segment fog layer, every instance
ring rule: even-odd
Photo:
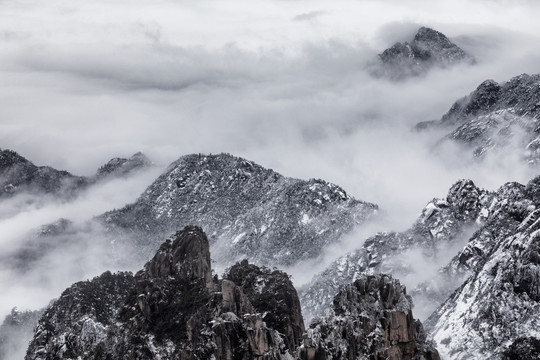
[[[435,156],[431,149],[442,134],[420,134],[410,130],[417,122],[441,118],[456,99],[471,92],[485,79],[504,81],[520,73],[540,73],[540,40],[537,30],[539,4],[534,1],[321,1],[142,1],[13,1],[0,1],[0,147],[13,149],[40,165],[48,165],[86,176],[112,156],[127,156],[139,150],[163,166],[187,153],[227,152],[244,157],[291,177],[322,178],[340,185],[356,198],[379,204],[386,214],[385,230],[401,230],[411,225],[425,204],[433,197],[443,197],[452,183],[461,178],[472,178],[478,186],[494,189],[507,181],[527,182],[536,172],[517,160],[521,154],[509,152],[504,158],[489,158],[481,163],[468,159],[468,154],[456,148]],[[478,64],[431,71],[427,76],[396,83],[371,77],[364,68],[392,43],[409,39],[419,26],[430,26],[443,32],[475,57]],[[147,177],[141,182],[118,184],[71,205],[45,201],[38,209],[26,209],[14,200],[0,203],[1,251],[11,251],[27,231],[62,216],[83,219],[134,200],[152,180]],[[66,277],[63,271],[50,271],[46,282],[31,275],[21,281],[8,272],[0,272],[0,282],[5,290],[0,298],[0,315],[7,313],[12,306],[31,307],[46,303],[46,298],[77,278],[83,278],[101,272],[101,265],[88,260],[101,258],[100,246],[84,250],[93,255],[80,263],[81,272]],[[64,255],[60,253],[43,267],[61,263]],[[363,240],[356,238],[341,250],[353,248]]]

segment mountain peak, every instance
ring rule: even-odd
[[[0,170],[7,168],[19,163],[29,163],[31,162],[16,152],[12,150],[6,149],[0,149]]]
[[[451,47],[453,44],[444,34],[428,27],[421,27],[417,32],[414,37],[413,41],[418,42],[429,42],[441,44],[445,44]]]
[[[163,243],[153,258],[144,266],[144,270],[136,274],[142,278],[165,278],[169,276],[177,276],[190,279],[202,280],[210,288],[212,280],[210,253],[208,240],[206,235],[200,227],[194,226],[186,226],[182,231],[178,231],[174,236]]]
[[[245,159],[226,154],[209,155],[194,154],[183,156],[174,162],[146,190],[135,203],[122,209],[107,213],[102,216],[108,227],[127,228],[141,240],[141,244],[149,244],[151,239],[159,240],[176,229],[188,225],[204,225],[211,246],[219,248],[215,260],[225,266],[247,257],[253,262],[262,265],[291,265],[300,259],[315,258],[327,244],[336,242],[342,235],[377,213],[377,206],[354,199],[338,186],[321,180],[303,180],[288,178]]]
[[[454,65],[458,63],[467,63],[472,64],[476,61],[472,57],[451,41],[442,33],[427,27],[421,27],[410,42],[397,43],[379,54],[380,66],[374,69],[373,74],[377,76],[384,76],[395,80],[399,80],[411,76],[418,76],[424,74],[430,69],[434,67],[442,68]]]
[[[495,111],[508,111],[516,115],[536,118],[540,118],[540,74],[528,75],[530,74],[522,74],[507,81],[508,82],[498,83],[491,79],[486,80],[479,84],[477,88],[468,95],[457,100],[446,114],[442,116],[441,123],[446,125],[461,124],[475,117],[492,113]]]

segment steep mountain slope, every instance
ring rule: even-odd
[[[380,274],[373,276],[361,276],[354,282],[343,288],[335,297],[333,301],[333,311],[324,317],[315,319],[308,330],[307,337],[303,345],[299,350],[299,356],[301,360],[329,359],[384,359],[439,360],[439,355],[431,342],[427,340],[421,323],[413,318],[412,309],[412,300],[406,293],[405,287],[390,276]]]
[[[465,359],[473,356],[479,359],[489,359],[502,356],[502,353],[513,353],[533,349],[540,336],[539,330],[540,296],[540,252],[539,240],[540,176],[525,186],[515,183],[506,184],[497,193],[490,207],[490,216],[482,228],[474,234],[467,245],[443,271],[453,271],[465,269],[473,273],[427,321],[426,326],[431,332],[445,358],[452,359]]]
[[[212,277],[208,239],[199,227],[186,227],[164,243],[152,259],[134,276],[130,273],[104,274],[92,280],[74,284],[46,311],[40,320],[25,359],[66,359],[70,358],[131,359],[181,358],[190,359],[289,359],[300,342],[304,328],[297,295],[287,275],[277,270],[262,269],[244,262],[234,265],[222,281]],[[240,285],[232,280],[242,280]]]
[[[418,124],[417,128],[425,128],[434,127],[443,129],[447,128],[450,132],[442,142],[449,141],[463,145],[471,150],[473,155],[477,157],[484,157],[487,153],[499,150],[510,150],[517,149],[521,157],[530,164],[536,165],[540,160],[540,74],[533,75],[523,74],[500,84],[492,80],[486,80],[468,95],[455,102],[447,113],[439,121],[427,122]]]
[[[323,313],[324,309],[328,308],[333,297],[341,288],[363,274],[371,274],[383,272],[403,276],[416,273],[414,267],[420,256],[424,263],[441,256],[441,250],[445,251],[459,243],[485,219],[491,196],[489,193],[476,187],[471,180],[461,180],[453,185],[445,199],[434,199],[426,205],[419,218],[409,230],[401,233],[380,233],[366,240],[361,248],[336,260],[321,273],[315,276],[311,283],[299,290],[304,314],[307,318]],[[432,311],[438,304],[432,304]],[[454,287],[459,286],[459,281]]]
[[[379,54],[379,63],[372,69],[372,73],[377,76],[382,76],[397,80],[412,76],[417,76],[422,75],[434,67],[446,67],[461,63],[474,64],[474,58],[449,40],[444,34],[426,27],[421,27],[415,35],[411,42],[397,43]]]
[[[318,256],[326,245],[337,242],[341,236],[371,217],[378,211],[376,205],[356,200],[339,187],[321,180],[306,181],[288,178],[243,159],[226,154],[204,155],[184,155],[169,167],[141,196],[136,202],[121,209],[106,213],[100,219],[114,236],[119,240],[138,243],[146,252],[154,250],[160,238],[185,225],[192,224],[204,226],[208,234],[215,258],[219,263],[230,264],[245,257],[254,263],[273,266],[294,264],[301,260]]]

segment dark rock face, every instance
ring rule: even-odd
[[[50,359],[73,358],[87,354],[91,355],[103,353],[101,345],[109,336],[108,329],[114,325],[115,315],[128,295],[130,287],[134,285],[134,277],[129,273],[112,274],[107,272],[90,281],[78,282],[62,293],[61,297],[46,311],[39,321],[26,357],[30,359]]]
[[[197,281],[202,281],[208,289],[212,284],[212,275],[211,264],[208,240],[205,234],[200,232],[198,228],[187,227],[181,232],[176,233],[174,241],[167,240],[160,248],[154,257],[144,266],[144,270],[137,274],[144,279],[150,279],[167,278],[171,276]]]
[[[501,359],[504,360],[516,360],[525,359],[536,360],[540,359],[540,339],[532,337],[523,337],[515,340],[503,353]]]
[[[299,351],[299,357],[303,360],[328,359],[356,359],[360,358],[373,359],[439,359],[438,352],[431,343],[427,341],[421,323],[413,318],[412,311],[412,301],[398,281],[387,275],[377,275],[375,276],[362,276],[353,283],[343,288],[335,297],[333,301],[333,314],[313,321],[308,332],[308,336]]]
[[[499,84],[492,80],[485,81],[472,93],[456,101],[447,113],[438,121],[418,124],[417,128],[437,127],[450,129],[450,133],[441,141],[441,145],[448,141],[462,145],[471,150],[474,157],[481,158],[492,152],[502,153],[505,149],[519,148],[521,159],[532,165],[538,164],[540,160],[540,74],[533,75],[523,74],[511,79],[507,82]]]
[[[134,277],[131,273],[104,274],[92,280],[74,284],[46,311],[40,320],[25,359],[67,359],[81,357],[87,359],[153,359],[157,358],[202,359],[289,359],[299,344],[304,328],[297,295],[287,275],[281,272],[262,269],[244,262],[233,266],[227,278],[221,281],[211,276],[208,240],[201,228],[190,226],[176,233],[172,240],[166,241],[151,260]],[[268,313],[277,309],[288,310],[278,314]],[[237,279],[238,274],[245,274],[247,278]]]
[[[473,58],[460,48],[449,40],[444,34],[426,27],[421,27],[411,42],[397,43],[392,46],[379,55],[380,65],[372,71],[375,75],[388,77],[393,79],[398,80],[411,76],[418,76],[424,74],[430,69],[434,67],[446,67],[461,63],[473,64],[475,62]]]
[[[237,284],[250,300],[257,312],[262,313],[268,313],[264,318],[267,325],[283,334],[286,347],[292,349],[296,345],[300,343],[304,332],[304,322],[301,312],[300,304],[296,290],[292,284],[287,274],[278,270],[271,271],[265,268],[260,268],[254,265],[251,265],[245,260],[231,267],[225,275],[225,278]]]
[[[471,180],[462,180],[455,183],[449,191],[446,199],[434,199],[426,205],[418,219],[411,228],[401,233],[380,233],[366,240],[361,248],[336,260],[321,273],[315,276],[311,283],[299,290],[304,314],[307,318],[321,314],[329,307],[333,297],[342,287],[353,281],[362,274],[387,273],[405,275],[412,272],[411,263],[407,258],[407,251],[413,250],[419,252],[423,258],[431,258],[439,256],[439,249],[448,247],[468,234],[471,230],[478,226],[478,221],[482,221],[484,214],[481,210],[490,204],[487,192],[476,187]],[[433,311],[438,304],[446,299],[450,292],[459,286],[463,274],[459,273],[446,280],[445,291],[433,295],[436,299],[431,305]]]
[[[182,157],[171,165],[141,196],[135,203],[124,208],[104,214],[101,219],[112,235],[130,242],[136,242],[147,251],[155,251],[156,244],[164,235],[189,224],[194,224],[206,228],[216,261],[228,265],[244,258],[261,265],[292,265],[302,260],[318,256],[324,246],[338,241],[340,237],[375,214],[378,206],[356,200],[347,195],[345,191],[337,186],[321,180],[304,181],[284,177],[271,170],[263,168],[246,160],[225,154],[215,155],[190,155]]]

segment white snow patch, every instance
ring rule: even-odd
[[[244,237],[246,233],[244,232],[238,235],[233,239],[232,244],[237,244],[242,238],[243,237]]]
[[[301,221],[302,224],[305,225],[309,224],[312,220],[306,213],[303,213]]]

